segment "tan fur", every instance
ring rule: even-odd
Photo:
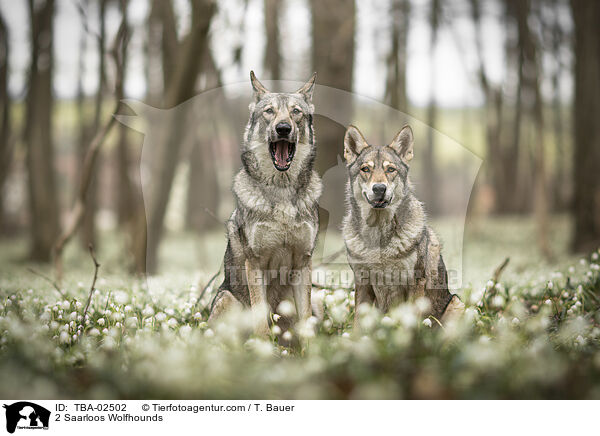
[[[398,303],[426,296],[432,305],[429,314],[440,319],[449,306],[454,312],[460,311],[460,300],[448,291],[446,270],[441,255],[442,248],[438,237],[427,224],[423,205],[414,196],[408,175],[408,165],[414,155],[412,130],[407,126],[400,131],[389,146],[370,146],[356,127],[350,126],[346,133],[344,149],[349,175],[347,190],[347,211],[343,224],[343,235],[348,254],[348,260],[355,274],[356,306],[355,328],[357,326],[361,303],[373,304],[385,312]],[[374,191],[378,187],[381,192],[381,185],[385,186],[384,193]]]
[[[311,316],[311,259],[318,231],[318,200],[321,193],[321,182],[317,173],[312,169],[316,148],[312,123],[314,76],[295,93],[271,93],[251,74],[255,100],[250,106],[251,114],[242,143],[242,157],[243,167],[234,178],[233,191],[237,205],[227,224],[228,246],[225,255],[225,278],[213,302],[209,321],[214,321],[233,304],[241,304],[252,309],[255,317],[255,334],[262,336],[269,335],[268,311],[275,312],[283,299],[295,302],[297,318],[305,319]],[[288,169],[277,169],[269,147],[272,142],[281,140],[277,128],[278,123],[287,123],[292,131],[288,137],[295,145],[295,153]],[[291,321],[285,319],[281,324],[291,325]]]

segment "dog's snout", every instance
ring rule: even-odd
[[[276,125],[275,129],[278,135],[282,136],[286,136],[289,135],[292,129],[291,125],[285,122],[281,122]]]
[[[386,191],[386,185],[384,184],[379,183],[373,185],[372,188],[373,193],[378,197],[383,197]]]

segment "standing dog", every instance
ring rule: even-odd
[[[255,333],[264,336],[269,334],[267,309],[274,311],[283,299],[295,300],[296,314],[301,320],[311,316],[310,294],[311,290],[311,259],[318,231],[318,200],[322,190],[320,178],[312,167],[317,152],[313,125],[313,111],[312,97],[316,73],[307,83],[294,93],[273,93],[268,91],[251,72],[250,76],[254,94],[254,102],[250,104],[250,115],[241,149],[242,167],[234,178],[233,189],[236,206],[227,224],[228,243],[224,259],[224,280],[213,301],[209,321],[213,320],[234,304],[252,308],[255,318]]]
[[[464,305],[457,296],[450,293],[448,289],[447,273],[441,254],[441,247],[437,236],[427,224],[423,205],[415,196],[408,176],[409,164],[413,157],[413,134],[410,126],[405,126],[388,146],[370,146],[355,126],[349,126],[344,137],[344,155],[349,174],[346,197],[347,209],[343,224],[343,233],[349,261],[355,276],[355,327],[357,327],[359,306],[363,303],[373,304],[384,312],[397,303],[425,296],[431,302],[429,314],[438,318],[463,309]]]

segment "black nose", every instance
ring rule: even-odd
[[[290,134],[292,128],[290,124],[283,122],[281,122],[277,124],[275,129],[278,135],[282,136],[286,136]]]
[[[380,198],[383,197],[386,191],[386,185],[384,184],[374,184],[372,188],[373,193],[378,197]]]

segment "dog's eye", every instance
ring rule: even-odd
[[[267,114],[272,115],[274,112],[275,111],[271,108],[267,108],[264,112]]]
[[[388,173],[392,173],[396,171],[396,168],[392,167],[388,167],[387,171]]]
[[[301,112],[298,108],[294,108],[292,111],[293,114],[296,115],[300,114]]]
[[[370,172],[370,168],[367,166],[365,166],[361,168],[361,171],[366,173]]]

